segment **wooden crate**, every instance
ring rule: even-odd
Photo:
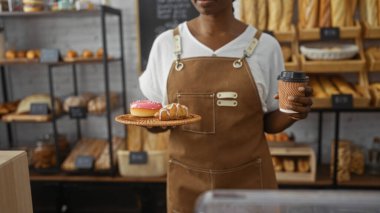
[[[375,27],[370,27],[366,21],[363,21],[362,23],[363,33],[363,37],[366,39],[380,39],[380,28],[379,26]]]
[[[294,25],[291,26],[291,31],[287,32],[283,32],[275,31],[273,33],[276,38],[279,42],[291,42],[297,39],[296,29]]]
[[[291,61],[285,62],[285,66],[286,70],[290,71],[294,71],[299,70],[300,66],[299,63],[298,58],[294,53],[291,58]]]
[[[380,60],[376,60],[374,56],[372,55],[374,54],[366,53],[366,57],[367,61],[368,69],[370,72],[380,72]]]
[[[355,26],[347,27],[341,27],[340,30],[340,38],[343,39],[351,39],[360,38],[361,34],[361,26],[358,20],[356,23],[355,21]],[[304,29],[298,27],[299,31],[299,40],[305,41],[320,40],[320,28]]]
[[[296,145],[293,147],[270,147],[270,152],[272,156],[285,157],[308,157],[310,161],[310,165],[311,169],[310,172],[305,173],[297,172],[276,172],[276,177],[278,182],[315,182],[316,178],[316,159],[314,151],[310,146],[306,145]]]
[[[0,212],[19,212],[26,213],[33,212],[32,205],[31,193],[29,175],[28,166],[28,162],[26,152],[22,151],[0,151]]]

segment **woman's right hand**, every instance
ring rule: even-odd
[[[149,132],[154,133],[160,133],[165,132],[167,131],[175,128],[175,126],[162,126],[160,127],[145,127]]]

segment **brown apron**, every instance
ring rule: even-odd
[[[176,102],[186,105],[191,113],[202,115],[201,122],[173,129],[170,136],[167,193],[168,212],[175,212],[188,213],[192,212],[197,198],[201,193],[211,189],[273,189],[277,187],[274,171],[267,143],[264,134],[264,116],[260,99],[255,82],[245,58],[252,55],[260,37],[261,33],[257,33],[245,50],[242,58],[210,57],[201,57],[181,59],[182,46],[178,28],[175,28],[174,35],[176,60],[173,64],[168,77],[167,88],[169,103]]]

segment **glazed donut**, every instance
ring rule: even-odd
[[[189,116],[188,109],[187,107],[178,103],[173,103],[168,105],[167,105],[163,108],[159,110],[160,111],[155,114],[155,117],[159,117],[157,118],[162,121],[173,120],[185,119],[186,118]]]
[[[130,106],[130,111],[133,116],[140,117],[153,117],[162,107],[162,105],[160,103],[147,100],[137,100],[139,101],[132,102]]]

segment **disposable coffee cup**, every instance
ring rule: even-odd
[[[307,86],[309,81],[309,78],[305,73],[301,72],[287,71],[283,71],[278,77],[278,85],[279,105],[280,111],[286,113],[298,113],[287,107],[289,106],[287,105],[294,105],[288,99],[289,96],[305,96],[305,92],[303,91],[299,91],[298,88]]]

